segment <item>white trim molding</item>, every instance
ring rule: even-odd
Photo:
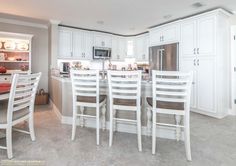
[[[6,23],[11,24],[20,25],[32,27],[39,28],[48,29],[48,26],[44,24],[36,23],[35,23],[24,21],[13,19],[0,18],[0,22],[2,23]]]

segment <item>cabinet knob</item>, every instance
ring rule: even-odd
[[[197,48],[197,54],[199,54],[199,48]]]

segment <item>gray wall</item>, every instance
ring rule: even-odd
[[[31,66],[32,68],[32,72],[42,72],[42,76],[39,84],[39,88],[42,88],[46,90],[44,91],[48,91],[48,29],[44,28],[31,27],[27,26],[10,24],[6,23],[1,23],[0,21],[0,31],[10,32],[17,33],[31,34],[33,35],[32,44],[32,52],[31,56],[32,60]]]

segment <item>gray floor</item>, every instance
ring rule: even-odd
[[[47,107],[38,107],[35,116],[36,142],[31,142],[30,137],[27,135],[20,133],[14,132],[13,137],[13,150],[14,160],[41,160],[46,161],[46,165],[53,166],[71,166],[86,165],[91,166],[96,165],[107,166],[124,166],[129,165],[142,166],[146,165],[165,166],[183,166],[187,165],[194,166],[236,166],[236,117],[227,117],[221,120],[216,119],[192,113],[191,116],[191,136],[192,154],[193,162],[186,162],[184,146],[183,142],[177,142],[173,140],[161,139],[157,139],[157,155],[151,155],[151,138],[146,136],[142,136],[143,146],[143,152],[138,152],[137,147],[136,135],[124,133],[115,133],[113,148],[108,148],[108,131],[102,132],[101,135],[101,146],[95,146],[95,130],[87,128],[78,128],[76,140],[73,143],[70,139],[71,133],[71,125],[62,125],[56,117],[54,113]],[[0,150],[0,160],[7,158],[5,150]],[[0,144],[5,144],[5,140],[1,138]]]

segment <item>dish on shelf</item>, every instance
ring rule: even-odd
[[[17,46],[16,46],[18,50],[23,51],[27,51],[29,49],[29,45],[25,42],[20,42],[22,43],[17,43]]]
[[[9,41],[5,41],[4,46],[5,49],[9,50],[13,50],[17,47],[16,46],[15,42],[8,40]]]
[[[0,53],[0,61],[4,61],[5,59],[5,54],[4,53]]]

